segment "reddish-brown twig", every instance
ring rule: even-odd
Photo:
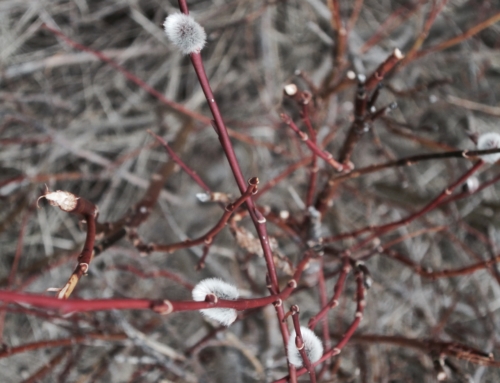
[[[79,345],[73,348],[75,349],[70,350],[68,359],[65,364],[63,369],[58,374],[58,379],[52,381],[55,383],[64,383],[68,381],[68,377],[71,371],[75,366],[76,363],[81,359],[84,347]]]
[[[300,114],[303,122],[307,129],[311,142],[315,145],[317,145],[317,137],[316,132],[312,125],[309,109],[312,98],[311,92],[307,91],[299,91],[296,85],[292,83],[284,87],[284,94],[296,101],[301,109]],[[307,192],[305,200],[306,206],[311,206],[313,201],[317,181],[317,177],[319,169],[317,165],[317,155],[313,150],[312,163],[310,167],[310,174]],[[303,132],[298,132],[299,137],[303,138]],[[314,85],[310,83],[310,88]],[[302,76],[306,76],[301,72]]]
[[[302,336],[299,319],[299,313],[300,311],[298,305],[292,305],[290,309],[292,315],[292,319],[294,327],[296,333],[295,344],[303,360],[303,364],[310,375],[311,383],[316,383],[316,374],[313,366],[307,355],[305,348],[305,344]]]
[[[420,145],[428,148],[436,150],[453,151],[457,149],[457,148],[443,142],[438,142],[423,136],[418,135],[414,133],[414,129],[411,125],[402,123],[386,117],[381,119],[386,125],[386,127],[390,132],[407,139]]]
[[[165,149],[174,162],[178,164],[200,187],[208,193],[211,193],[211,189],[205,184],[198,174],[182,161],[180,158],[164,139],[156,134],[150,130],[146,131],[158,140]]]
[[[405,4],[400,7],[390,14],[373,35],[363,45],[360,49],[360,53],[363,54],[367,52],[371,48],[375,45],[386,35],[396,28],[403,22],[414,14],[422,4],[423,4],[428,0],[420,0],[418,3],[409,5]]]
[[[415,41],[413,45],[407,53],[405,58],[402,63],[402,66],[406,65],[413,60],[417,52],[423,44],[429,33],[429,32],[437,17],[442,10],[446,4],[448,0],[441,0],[441,3],[433,2],[431,10],[428,16],[423,28],[421,32]]]
[[[407,338],[400,336],[393,336],[373,334],[352,335],[351,341],[358,343],[373,343],[378,344],[382,343],[418,349],[423,351],[428,355],[432,354],[441,355],[462,359],[475,364],[489,366],[500,367],[500,362],[494,360],[492,354],[474,348],[457,342],[446,342],[434,339],[423,339]],[[340,334],[333,334],[331,336],[340,337]]]
[[[343,348],[349,341],[358,327],[363,317],[364,308],[366,304],[365,299],[365,294],[366,292],[362,273],[357,267],[355,272],[357,289],[356,298],[357,303],[355,315],[355,318],[344,334],[342,336],[338,343],[332,348],[324,353],[320,360],[314,363],[313,362],[313,367],[318,365],[328,359],[339,354]],[[296,371],[296,375],[300,376],[309,371],[305,368],[301,368]],[[272,383],[286,383],[288,380],[288,376],[274,382]]]
[[[263,187],[259,189],[259,193],[255,196],[255,200],[261,197],[265,193],[271,189],[277,184],[283,180],[291,174],[297,170],[307,165],[312,161],[313,157],[309,156],[302,159],[294,163],[289,166],[281,173],[277,176],[267,182]]]
[[[377,247],[376,251],[378,252],[389,248],[397,244],[410,239],[426,234],[443,231],[447,229],[447,226],[437,226],[433,227],[425,228],[418,230],[414,231],[398,237],[390,241],[386,242],[382,245]]]
[[[129,272],[134,274],[141,278],[154,278],[161,277],[169,279],[175,282],[184,287],[188,290],[192,290],[194,286],[176,274],[167,270],[155,270],[151,272],[145,272],[131,265],[117,265],[109,268],[109,270],[119,270]]]
[[[285,124],[287,124],[300,138],[308,146],[311,151],[330,165],[336,170],[340,172],[340,171],[344,170],[344,166],[335,160],[331,154],[322,150],[313,142],[311,140],[306,133],[303,132],[298,128],[290,117],[284,114],[281,114],[281,118]]]
[[[369,91],[373,89],[383,80],[387,73],[391,71],[404,56],[399,49],[396,48],[393,52],[373,73],[366,81],[365,86],[366,90]]]
[[[0,145],[4,146],[5,145],[19,144],[24,145],[35,144],[52,142],[52,138],[50,137],[42,136],[44,137],[18,137],[4,138],[0,139]]]
[[[62,173],[47,174],[43,174],[29,175],[25,174],[13,177],[0,182],[0,187],[13,183],[17,183],[19,184],[26,180],[31,183],[42,183],[42,184],[59,181],[74,180],[94,180],[103,178],[103,172],[99,174],[88,174],[80,172],[64,172]]]
[[[453,83],[453,79],[449,78],[443,78],[441,79],[437,79],[426,82],[425,83],[421,83],[410,88],[399,90],[395,87],[390,84],[385,84],[385,86],[390,92],[399,97],[407,97],[415,95],[416,93],[425,92],[444,85]],[[448,102],[452,103],[449,98],[453,96],[448,96],[447,99]]]
[[[339,161],[346,166],[349,164],[354,148],[362,136],[369,128],[368,122],[372,122],[392,109],[397,104],[391,104],[390,107],[383,108],[378,111],[372,112],[372,111],[380,90],[380,83],[383,79],[401,60],[404,57],[399,49],[395,49],[393,53],[379,66],[367,80],[362,76],[358,76],[358,85],[355,102],[354,120],[350,127],[340,153]],[[367,92],[375,88],[375,90],[369,101],[367,99]],[[367,111],[371,112],[367,115]]]
[[[201,347],[206,343],[212,339],[215,335],[222,331],[226,330],[228,328],[225,326],[220,326],[218,327],[213,329],[206,335],[201,339],[191,346],[184,351],[184,354],[188,356],[193,355],[191,354],[196,354]]]
[[[33,211],[29,210],[25,214],[22,221],[17,243],[16,249],[10,272],[8,277],[7,284],[7,289],[14,285],[14,283],[19,263],[22,253],[24,243],[24,239],[27,227],[29,217],[31,216],[32,212]],[[4,324],[5,316],[6,312],[2,310],[0,313],[0,343],[2,343],[3,337]]]
[[[384,251],[387,256],[409,267],[418,274],[424,278],[428,278],[433,280],[443,278],[447,278],[472,274],[477,271],[485,269],[500,262],[500,255],[498,255],[492,259],[476,263],[465,267],[454,269],[444,269],[435,271],[427,267],[423,267],[409,258],[392,249],[388,249]]]
[[[89,268],[90,263],[93,257],[96,228],[96,218],[98,213],[98,209],[94,204],[87,200],[71,193],[62,191],[50,192],[47,191],[41,198],[47,199],[51,205],[59,207],[63,211],[74,214],[81,215],[85,218],[87,227],[87,236],[81,253],[78,258],[78,264],[65,286],[59,291],[57,295],[59,299],[67,299],[71,294],[81,277],[87,273]]]
[[[357,237],[357,236],[367,232],[372,232],[373,234],[355,246],[351,248],[351,251],[357,250],[366,244],[372,241],[377,236],[384,234],[409,223],[417,219],[438,206],[449,197],[456,188],[461,185],[485,163],[481,160],[479,160],[465,173],[460,177],[428,204],[424,207],[416,212],[400,220],[387,224],[375,226],[368,226],[350,233],[341,234],[330,238],[325,238],[325,242],[332,242],[341,239],[352,237]]]
[[[353,29],[359,17],[364,1],[365,0],[355,0],[355,1],[351,15],[347,24],[346,31],[347,29],[347,35]]]
[[[208,105],[214,118],[213,125],[227,158],[240,192],[244,194],[246,187],[246,183],[242,173],[225,125],[216,102],[208,80],[200,53],[191,53],[190,57],[201,86],[207,100]],[[267,265],[272,284],[276,289],[278,286],[277,276],[273,261],[272,252],[269,245],[265,220],[255,207],[253,202],[250,198],[247,202],[248,211],[253,221],[262,244]],[[187,3],[183,0],[179,0],[179,5],[184,14],[187,12]],[[286,334],[288,334],[288,330],[285,330]]]
[[[337,281],[334,288],[334,292],[333,296],[327,305],[323,306],[319,313],[317,314],[309,320],[308,327],[313,330],[319,321],[326,316],[329,310],[339,305],[339,299],[343,289],[347,275],[351,269],[348,256],[343,258],[342,268]]]
[[[363,274],[359,268],[356,268],[355,275],[357,288],[357,292],[356,297],[357,303],[354,321],[351,324],[341,339],[331,350],[326,352],[324,356],[320,359],[323,361],[327,359],[332,356],[337,355],[341,352],[342,348],[346,345],[356,330],[360,323],[363,317],[364,308],[366,304],[365,299],[366,290],[365,290]]]
[[[31,265],[28,270],[22,270],[23,274],[27,274],[30,275],[21,282],[16,284],[16,289],[23,290],[33,283],[39,278],[43,277],[48,272],[52,270],[77,258],[81,251],[74,251],[69,253],[63,252],[57,253],[53,256],[44,259]]]
[[[174,312],[189,311],[193,311],[210,308],[232,308],[236,310],[245,310],[257,308],[276,303],[280,305],[283,300],[287,298],[297,286],[296,279],[291,279],[286,286],[280,293],[261,298],[248,299],[228,300],[217,299],[202,302],[194,301],[157,300],[145,299],[95,299],[91,300],[75,299],[63,299],[54,298],[42,295],[28,294],[0,290],[0,301],[7,303],[25,303],[38,307],[58,309],[63,313],[76,312],[96,311],[119,310],[151,310],[166,315]],[[300,277],[302,271],[305,266],[305,264],[295,272],[295,276]]]
[[[196,267],[196,270],[200,270],[204,268],[206,259],[208,256],[211,244],[213,243],[211,242],[209,243],[205,243],[203,247],[203,250],[202,255],[199,260]]]
[[[355,169],[348,173],[336,175],[331,178],[330,182],[337,182],[348,179],[359,177],[363,175],[373,173],[385,169],[396,167],[411,166],[419,162],[433,160],[437,159],[452,158],[474,159],[482,155],[494,153],[500,153],[500,149],[488,149],[486,150],[465,150],[416,155],[403,158],[394,161],[390,161],[385,163],[368,166],[363,168]]]
[[[147,220],[162,191],[165,181],[174,170],[175,162],[171,160],[164,163],[159,170],[151,175],[148,187],[141,200],[136,203],[130,210],[127,215],[118,221],[107,225],[101,225],[99,232],[105,236],[94,248],[94,256],[98,256],[109,247],[121,239],[128,233],[130,237],[136,236],[136,230],[141,224]],[[189,120],[178,132],[172,146],[174,151],[183,147],[193,127],[192,120]]]
[[[189,110],[179,104],[167,99],[165,96],[147,84],[142,80],[108,57],[101,52],[97,51],[78,43],[67,36],[57,29],[44,24],[42,27],[64,40],[67,44],[81,51],[89,52],[121,73],[128,79],[143,89],[166,105],[179,112],[184,115],[188,116],[209,126],[210,120],[206,117],[198,113]]]
[[[446,203],[452,202],[471,195],[476,194],[480,192],[486,188],[500,181],[500,174],[492,179],[480,185],[476,190],[471,192],[469,191],[462,192],[450,197],[443,202]]]
[[[310,174],[307,193],[306,198],[306,206],[312,206],[315,192],[316,188],[318,172],[317,159],[317,155],[313,153],[312,163],[310,167]],[[302,105],[301,117],[308,130],[312,142],[317,146],[317,139],[316,132],[312,125],[309,112],[309,102],[303,102]]]
[[[331,23],[332,27],[336,34],[335,39],[336,40],[334,56],[336,63],[337,68],[340,68],[343,64],[345,60],[345,53],[347,41],[347,31],[343,24],[340,13],[340,7],[339,0],[327,0],[327,4],[330,10],[331,14]]]
[[[440,51],[448,48],[462,42],[483,30],[499,21],[500,21],[500,13],[496,13],[495,15],[464,32],[464,33],[443,42],[435,46],[419,52],[415,55],[414,59],[419,58],[431,53]]]
[[[203,244],[203,243],[208,244],[212,242],[215,235],[217,235],[225,226],[231,216],[236,210],[239,207],[248,200],[251,196],[257,192],[258,183],[258,179],[255,177],[249,180],[249,185],[244,193],[234,203],[227,205],[223,214],[216,225],[204,235],[196,239],[190,240],[168,245],[152,244],[145,245],[140,242],[136,243],[136,247],[138,247],[140,251],[147,253],[154,251],[170,253],[177,250]]]
[[[343,145],[340,152],[339,161],[344,165],[350,168],[353,166],[348,166],[353,151],[355,146],[363,134],[367,129],[365,122],[366,111],[367,107],[367,94],[365,86],[365,80],[364,76],[358,76],[358,83],[355,100],[354,120],[350,127]]]
[[[190,54],[191,61],[205,96],[214,120],[212,125],[217,133],[219,140],[227,158],[240,192],[243,194],[246,188],[246,184],[231,142],[229,138],[228,131],[221,116],[219,108],[212,91],[204,67],[202,58],[200,52],[195,52]],[[251,198],[249,198],[246,204],[248,211],[256,229],[263,251],[269,278],[273,291],[279,292],[279,286],[273,254],[270,245],[266,225],[265,226],[266,218],[259,212]],[[283,342],[285,348],[288,343],[289,334],[287,326],[283,321],[284,315],[284,310],[281,304],[275,306]],[[189,13],[186,0],[178,0],[181,11],[185,14]],[[292,375],[294,369],[289,364],[289,371]]]
[[[28,378],[22,381],[22,383],[34,383],[38,382],[47,374],[52,370],[60,363],[61,363],[64,358],[67,354],[67,350],[63,350],[54,357]]]
[[[122,341],[128,338],[124,333],[112,334],[89,333],[84,335],[61,339],[39,341],[14,347],[8,347],[0,352],[0,358],[9,357],[20,353],[42,349],[65,346],[71,346],[76,344],[88,342],[89,340],[116,341]]]
[[[320,302],[320,307],[325,307],[328,305],[326,287],[324,271],[324,257],[321,257],[319,261],[321,262],[320,268],[318,271],[318,286]],[[331,346],[331,342],[329,332],[328,318],[324,317],[322,321],[322,329],[323,341],[325,348],[329,348]],[[315,329],[310,327],[312,331]]]

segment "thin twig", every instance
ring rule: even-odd
[[[447,40],[435,46],[419,52],[415,56],[415,60],[431,53],[441,51],[460,43],[469,38],[480,32],[490,26],[500,21],[500,12],[471,28],[465,32],[457,36]]]
[[[205,184],[198,174],[182,161],[180,158],[164,139],[156,134],[150,130],[146,131],[158,140],[165,149],[174,162],[178,164],[200,187],[208,193],[211,193],[211,189]]]
[[[249,179],[249,185],[244,193],[234,203],[227,205],[223,214],[216,225],[204,235],[196,239],[190,240],[168,245],[152,244],[145,245],[139,241],[135,245],[140,251],[146,254],[154,251],[171,253],[177,250],[194,246],[205,243],[206,244],[210,244],[215,236],[224,228],[232,214],[255,193],[257,192],[258,180],[256,177]]]
[[[290,117],[284,114],[281,114],[281,118],[285,124],[287,124],[300,138],[307,145],[311,151],[330,165],[336,170],[340,172],[344,169],[343,165],[336,161],[331,154],[322,150],[311,140],[307,134],[303,132],[298,128]]]
[[[292,318],[294,327],[296,334],[295,342],[297,349],[302,357],[303,363],[306,369],[309,373],[311,383],[316,383],[316,374],[313,366],[307,355],[305,348],[305,344],[302,336],[299,319],[299,308],[296,304],[291,307]]]
[[[91,261],[94,255],[94,245],[96,234],[96,220],[98,213],[98,209],[92,202],[68,192],[61,191],[51,192],[48,191],[39,198],[46,198],[51,205],[59,207],[63,211],[74,214],[81,215],[84,217],[87,225],[87,233],[85,242],[82,251],[78,257],[78,264],[64,287],[60,289],[57,295],[59,299],[67,299],[71,294],[82,276],[87,274]]]

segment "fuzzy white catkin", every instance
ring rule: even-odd
[[[478,150],[485,150],[489,149],[500,148],[500,134],[493,132],[489,132],[481,135],[478,138],[477,146]],[[500,153],[495,153],[493,154],[483,155],[479,157],[486,162],[490,163],[494,163],[500,159]]]
[[[183,53],[187,54],[199,52],[204,47],[206,40],[206,34],[202,26],[195,21],[191,16],[180,13],[174,13],[167,17],[164,23],[164,27],[166,35],[174,45],[178,46]]]
[[[217,278],[209,278],[201,281],[196,285],[192,291],[192,296],[194,301],[204,301],[208,294],[214,294],[217,298],[227,300],[236,300],[239,296],[239,292],[236,287]],[[228,326],[236,320],[237,316],[237,312],[235,309],[225,308],[213,308],[209,309],[201,309],[200,312],[206,317],[216,321],[223,325]]]
[[[314,363],[320,359],[323,354],[323,346],[321,340],[317,337],[313,331],[306,327],[301,326],[300,328],[302,336],[304,343],[304,349],[308,358],[311,363]],[[295,344],[296,333],[295,330],[291,334],[289,340],[287,348],[288,354],[288,359],[291,364],[297,367],[303,367],[303,360],[301,355]]]

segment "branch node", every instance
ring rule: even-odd
[[[163,300],[159,305],[155,305],[152,310],[162,315],[167,315],[173,312],[173,308],[174,310],[172,303],[168,300]]]

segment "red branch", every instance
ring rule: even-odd
[[[160,142],[174,162],[178,164],[200,187],[208,193],[211,193],[211,189],[207,186],[197,173],[184,163],[180,158],[164,139],[156,134],[150,130],[146,131]]]
[[[477,271],[488,268],[500,262],[500,255],[497,256],[491,259],[460,268],[454,269],[433,270],[427,267],[423,267],[409,258],[391,249],[388,249],[383,252],[391,258],[413,269],[416,273],[425,278],[428,278],[433,280],[441,278],[447,278],[471,274]]]
[[[96,232],[96,218],[98,213],[98,209],[92,202],[68,192],[61,191],[51,192],[47,192],[39,198],[46,198],[51,205],[59,207],[63,211],[74,214],[81,215],[85,218],[87,225],[87,236],[82,251],[78,257],[78,264],[66,284],[58,293],[58,299],[67,299],[71,294],[79,280],[88,272],[89,266],[94,254],[94,247]]]
[[[336,170],[340,172],[340,171],[344,170],[344,166],[335,160],[331,154],[322,150],[313,142],[309,139],[308,135],[300,130],[295,124],[290,117],[284,114],[281,114],[281,118],[299,137],[309,148],[311,151],[330,165]]]
[[[151,310],[165,315],[173,312],[188,311],[192,311],[210,308],[232,308],[238,310],[244,310],[257,308],[272,304],[282,307],[282,301],[288,298],[293,291],[297,286],[297,282],[313,254],[311,251],[298,264],[292,279],[288,282],[286,286],[280,293],[262,298],[231,300],[218,299],[217,302],[180,301],[164,300],[138,299],[98,299],[88,300],[80,299],[62,300],[55,298],[42,295],[20,293],[2,290],[0,290],[0,301],[8,303],[26,303],[38,307],[59,309],[62,313],[92,311],[121,310]]]
[[[176,282],[180,285],[184,287],[189,290],[192,290],[194,286],[190,283],[186,281],[181,277],[174,273],[166,270],[156,270],[149,272],[145,272],[131,265],[119,265],[115,266],[111,266],[108,270],[119,270],[129,272],[134,274],[140,278],[144,278],[144,279],[161,277],[169,279]]]
[[[419,58],[431,53],[443,50],[460,43],[499,21],[500,21],[500,12],[494,15],[486,20],[471,28],[465,32],[427,49],[421,51],[415,54],[414,59]]]
[[[317,155],[313,155],[312,163],[310,169],[311,174],[310,175],[307,195],[306,198],[306,206],[312,206],[313,204],[314,195],[316,188],[317,180],[318,176]],[[301,117],[303,121],[306,126],[311,137],[312,142],[317,145],[317,137],[316,132],[313,127],[311,121],[309,113],[309,102],[305,103],[305,101],[302,105]]]
[[[279,294],[255,299],[227,300],[218,299],[217,303],[213,302],[179,301],[163,300],[137,299],[99,299],[87,300],[79,299],[63,300],[42,295],[26,294],[0,290],[0,300],[9,303],[26,303],[38,307],[59,309],[62,313],[96,311],[121,310],[152,310],[159,313],[167,315],[173,312],[190,311],[211,308],[232,308],[238,310],[244,310],[262,307],[273,303],[280,299],[286,299],[296,287],[296,282],[294,281]]]
[[[364,77],[360,76],[358,78],[358,84],[355,98],[354,119],[350,127],[343,145],[340,152],[339,159],[342,164],[349,168],[353,168],[349,164],[351,156],[355,146],[365,131],[365,118],[367,106],[367,94],[365,86],[365,81]]]
[[[225,226],[231,216],[236,210],[240,206],[254,194],[257,192],[257,186],[259,181],[256,177],[249,179],[249,185],[246,191],[234,203],[227,205],[223,214],[218,223],[208,232],[204,235],[196,239],[190,240],[168,245],[154,244],[149,244],[145,250],[139,245],[140,250],[148,252],[154,251],[163,252],[172,252],[179,249],[186,248],[205,243],[206,244],[210,244],[216,234],[218,234]]]
[[[205,70],[200,52],[190,54],[191,61],[201,86],[214,119],[213,124],[215,130],[218,135],[219,140],[227,158],[240,192],[243,194],[246,188],[246,184],[226,128],[211,88]],[[273,290],[279,293],[279,286],[273,254],[270,245],[264,216],[258,211],[251,197],[246,203],[248,210],[257,232],[263,251],[269,278]],[[275,306],[284,345],[288,344],[289,333],[286,325],[283,321],[284,317],[284,310],[282,305]],[[183,13],[188,13],[188,8],[186,0],[178,0],[179,6]],[[289,368],[290,373],[294,372]]]
[[[189,110],[179,104],[167,99],[166,97],[139,78],[105,55],[101,52],[92,49],[76,42],[65,35],[59,30],[51,27],[44,23],[42,27],[48,30],[62,39],[69,45],[81,51],[84,51],[90,53],[95,56],[100,60],[106,63],[124,75],[129,80],[134,83],[159,100],[164,104],[181,113],[205,124],[210,125],[210,119],[198,113]]]
[[[36,350],[43,348],[48,348],[66,346],[72,346],[76,344],[88,342],[88,341],[93,339],[107,341],[121,341],[129,338],[124,334],[110,334],[90,333],[85,334],[85,335],[61,339],[49,340],[45,340],[21,345],[14,347],[8,347],[0,352],[0,358],[9,357],[24,352]]]
[[[277,184],[294,172],[302,167],[307,165],[313,160],[313,156],[309,156],[302,159],[292,164],[288,167],[280,174],[267,182],[259,191],[258,195],[254,198],[257,199],[265,193],[271,189]]]
[[[328,305],[327,297],[326,292],[326,287],[324,271],[324,257],[321,257],[320,261],[321,263],[320,267],[318,271],[318,284],[320,303],[320,307],[324,307]],[[328,318],[323,318],[322,323],[322,328],[323,342],[325,347],[328,348],[331,346],[330,334],[329,331]],[[310,327],[311,331],[314,329]]]
[[[417,219],[438,206],[442,203],[447,201],[447,197],[451,195],[454,189],[461,185],[485,163],[481,159],[475,163],[471,169],[470,169],[451,185],[440,193],[439,195],[422,209],[400,220],[387,224],[376,226],[368,226],[350,233],[341,234],[330,238],[325,238],[325,242],[332,242],[341,239],[357,236],[367,232],[371,232],[374,234],[350,250],[352,251],[357,250],[378,236],[393,230],[403,225],[405,225]]]
[[[291,307],[292,317],[293,323],[296,334],[295,344],[303,360],[305,368],[309,373],[311,379],[311,383],[316,383],[316,376],[314,368],[306,353],[305,346],[302,335],[300,327],[299,316],[299,308],[296,304]]]
[[[376,85],[382,81],[386,74],[392,70],[400,60],[404,57],[400,50],[396,48],[390,56],[379,66],[367,80],[365,84],[366,91],[372,90]]]
[[[332,298],[320,311],[320,312],[309,320],[308,326],[312,331],[319,321],[326,316],[329,310],[339,305],[339,299],[348,274],[351,269],[348,257],[344,257],[341,271],[338,279],[335,285],[334,290],[334,294]]]
[[[338,343],[332,348],[326,352],[324,354],[318,361],[313,364],[313,368],[328,359],[339,354],[343,348],[348,342],[358,327],[363,317],[363,314],[366,303],[364,297],[366,292],[363,281],[363,273],[357,268],[356,273],[357,294],[356,295],[357,304],[355,318]],[[300,376],[308,372],[307,368],[302,368],[296,371],[296,375]],[[288,376],[274,382],[272,383],[286,383],[288,380]]]

